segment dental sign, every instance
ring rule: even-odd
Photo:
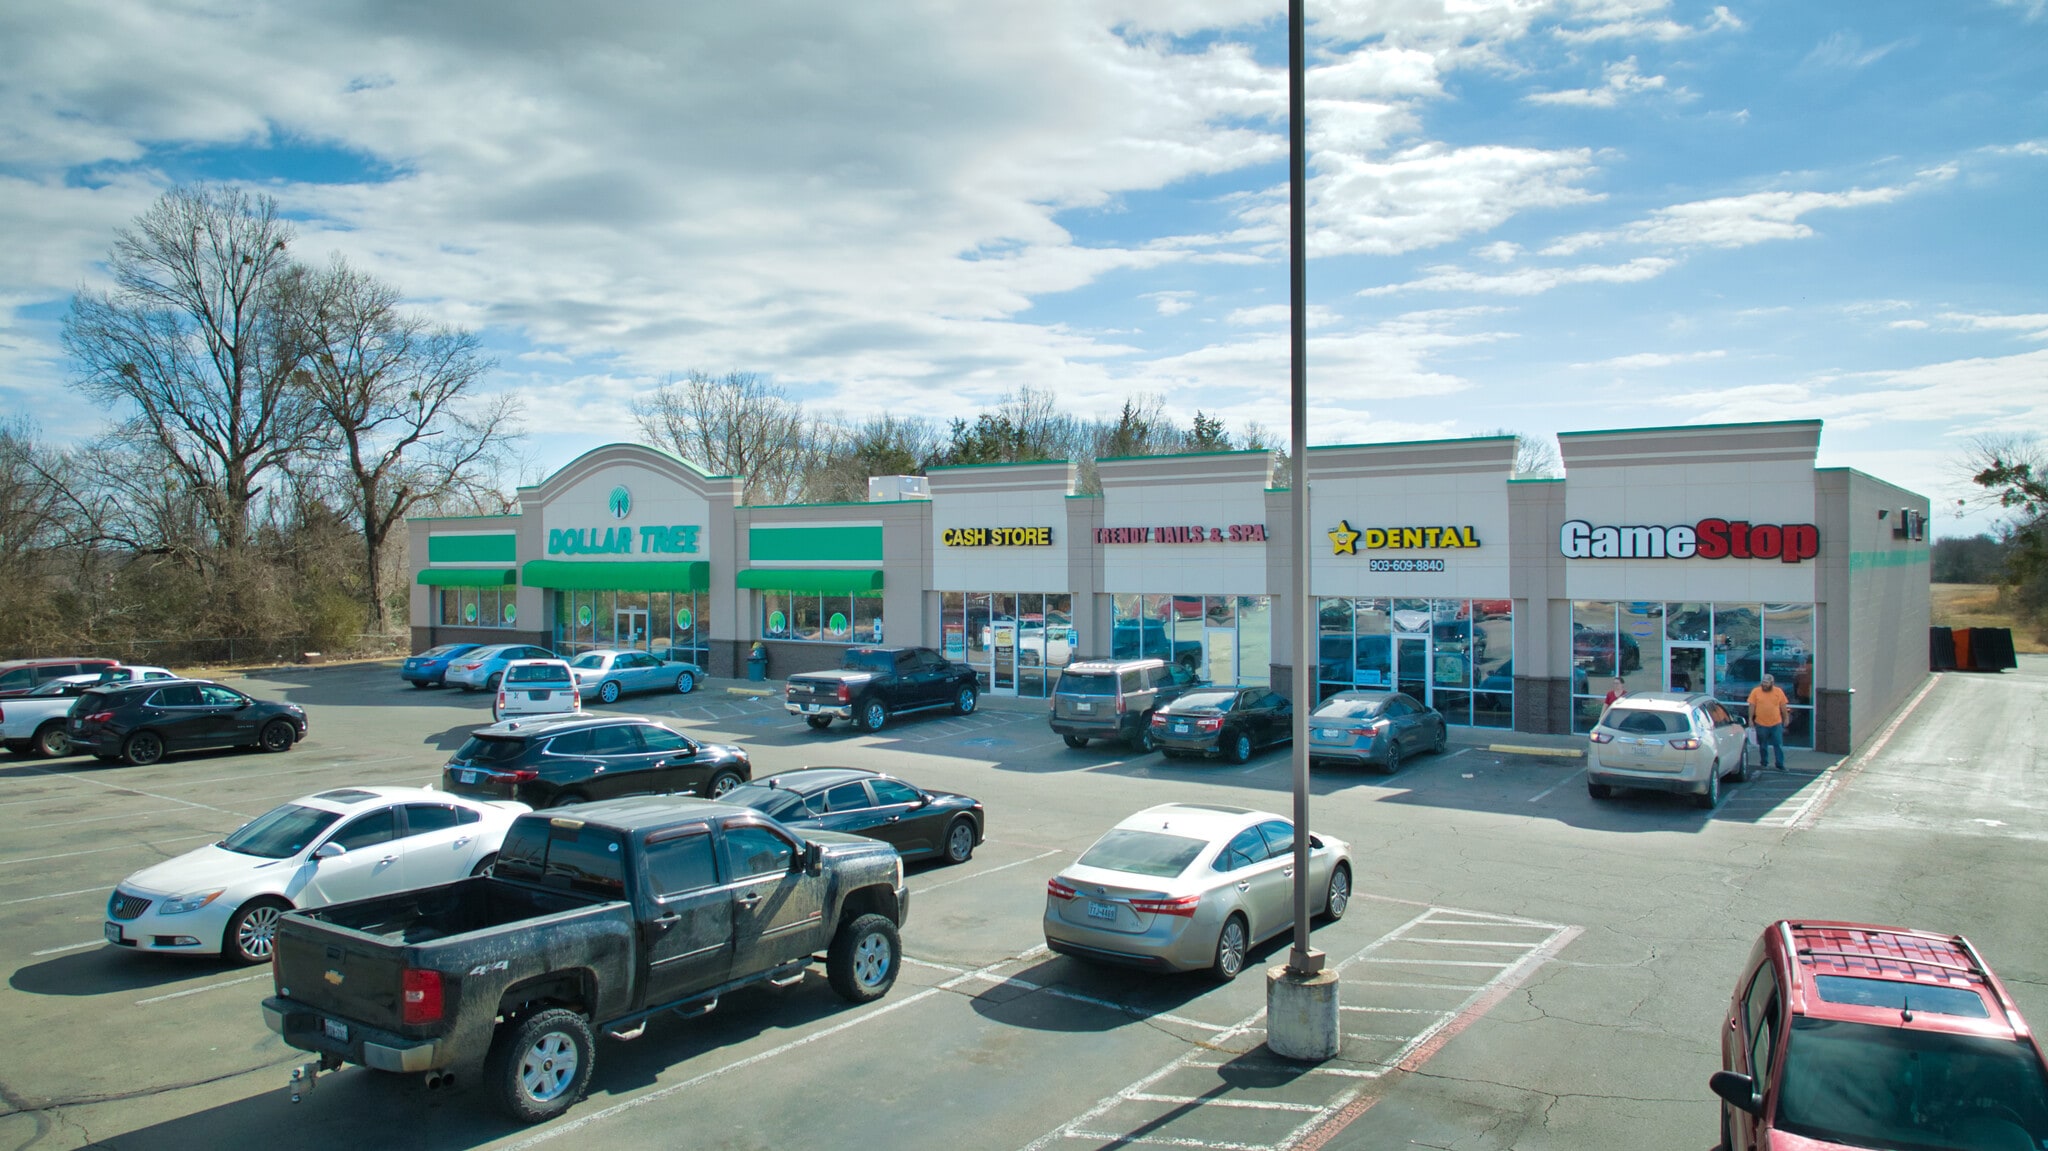
[[[1566,559],[1725,559],[1776,559],[1792,565],[1817,556],[1819,537],[1816,524],[1758,524],[1707,517],[1692,525],[1664,526],[1596,526],[1580,520],[1567,521],[1560,530],[1560,552]]]

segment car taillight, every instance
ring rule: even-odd
[[[1205,732],[1212,732],[1220,730],[1224,719],[1220,716],[1195,719],[1197,730]]]
[[[496,696],[496,705],[501,711],[504,707],[507,699],[507,692],[501,687]]]
[[[1127,700],[1123,695],[1118,695],[1116,701],[1116,712],[1120,715],[1127,713]]]
[[[433,970],[407,968],[401,972],[402,1001],[401,1020],[404,1025],[420,1025],[437,1021],[443,1016],[443,982],[441,973]]]
[[[95,713],[85,717],[85,722],[94,723],[110,723],[113,719],[113,712],[110,710]]]
[[[509,780],[515,783],[531,782],[537,780],[540,774],[537,769],[516,769],[505,774]]]
[[[1168,722],[1168,718],[1165,713],[1155,712],[1151,718],[1150,722],[1152,726],[1164,728]]]
[[[1355,737],[1360,736],[1376,736],[1384,732],[1390,725],[1383,721],[1372,724],[1347,729],[1347,733]]]
[[[581,711],[580,690],[572,689],[572,709]]]
[[[851,702],[850,686],[845,683],[838,684],[836,695],[837,702],[844,704]]]
[[[1048,880],[1047,889],[1048,895],[1054,898],[1069,900],[1075,898],[1077,890],[1056,878]]]
[[[1607,733],[1596,730],[1590,734],[1591,742],[1598,744],[1604,744],[1612,741],[1613,737]]]
[[[1673,739],[1668,746],[1678,750],[1697,750],[1700,746],[1700,741],[1696,738],[1689,738]]]
[[[1132,899],[1129,904],[1135,912],[1169,916],[1192,917],[1198,908],[1201,900],[1201,895],[1190,895],[1171,899],[1158,900],[1150,899]]]

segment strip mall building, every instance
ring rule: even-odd
[[[1737,704],[1768,671],[1793,697],[1787,743],[1842,753],[1871,735],[1925,677],[1930,593],[1926,498],[1846,468],[1817,468],[1819,421],[1578,432],[1559,435],[1566,479],[1514,479],[1512,437],[1310,448],[1311,570],[1318,692],[1393,686],[1429,703],[1457,725],[1547,733],[1587,731],[1615,677],[1634,690],[1704,690]],[[740,675],[757,640],[775,677],[835,665],[845,644],[877,641],[931,646],[980,668],[986,692],[1044,697],[1067,662],[1085,657],[1157,655],[1190,663],[1211,681],[1290,685],[1296,652],[1287,489],[1274,487],[1266,452],[1234,452],[1099,460],[1100,494],[1079,494],[1075,465],[1057,462],[936,469],[925,477],[883,477],[870,503],[764,506],[738,504],[739,485],[653,448],[617,444],[589,452],[521,495],[517,515],[411,520],[414,648],[455,641],[536,643],[566,654],[597,647],[633,647],[699,663],[712,675]]]

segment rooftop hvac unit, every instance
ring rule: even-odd
[[[931,498],[926,477],[911,475],[872,476],[868,482],[869,502],[881,502],[907,500],[926,500]]]

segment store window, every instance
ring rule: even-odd
[[[1218,684],[1268,685],[1271,677],[1271,598],[1264,596],[1113,594],[1110,655],[1118,659],[1157,657],[1181,664],[1205,681]]]
[[[703,666],[709,658],[708,592],[554,591],[554,650],[567,657],[594,649],[630,649],[646,651],[664,660],[691,662]]]
[[[1792,702],[1785,735],[1788,746],[1811,747],[1814,739],[1813,698],[1815,637],[1813,605],[1642,601],[1576,601],[1573,605],[1571,686],[1573,731],[1587,733],[1598,720],[1606,694],[1617,678],[1630,691],[1709,692],[1737,714],[1746,714],[1748,694],[1768,672]]]
[[[984,690],[1033,698],[1044,698],[1056,683],[1061,668],[1082,655],[1082,635],[1072,616],[1072,598],[1066,593],[941,592],[941,645],[947,658],[966,662],[978,670]]]
[[[882,615],[882,596],[829,595],[768,591],[761,594],[760,634],[766,639],[837,644],[874,643],[885,642],[886,622]]]
[[[1440,711],[1448,723],[1465,726],[1509,728],[1513,720],[1513,620],[1511,600],[1335,598],[1318,599],[1318,699],[1346,690],[1399,690]]]
[[[443,626],[483,628],[512,628],[516,626],[516,587],[494,585],[481,587],[442,587],[438,589],[439,609],[439,623]]]

